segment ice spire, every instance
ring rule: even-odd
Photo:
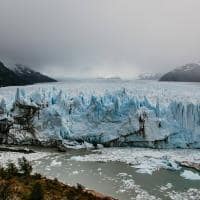
[[[15,101],[17,101],[15,102],[20,101],[20,89],[18,87],[17,89],[15,97]]]
[[[3,113],[7,112],[6,111],[6,102],[4,98],[3,98],[0,103],[0,108]]]
[[[156,117],[160,117],[160,110],[159,99],[157,97],[156,106]]]

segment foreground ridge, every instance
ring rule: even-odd
[[[9,162],[5,168],[1,167],[0,170],[0,199],[3,200],[14,200],[12,199],[21,200],[62,200],[75,200],[73,199],[82,200],[116,200],[116,199],[104,195],[93,190],[84,189],[86,188],[78,183],[76,187],[67,185],[60,182],[56,179],[52,180],[42,176],[38,174],[31,175],[32,167],[28,161],[24,157],[18,160],[19,169],[14,163]]]

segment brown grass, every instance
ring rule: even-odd
[[[31,194],[33,190],[34,185],[38,183],[40,184],[43,192],[44,198],[44,200],[114,200],[113,198],[105,196],[92,190],[82,190],[75,187],[69,186],[62,183],[56,180],[51,180],[44,177],[39,177],[32,175],[28,177],[20,176],[16,176],[9,179],[6,179],[0,178],[0,194],[3,190],[3,188],[7,188],[6,189],[5,193],[7,193],[7,198],[5,198],[5,200],[31,200]]]

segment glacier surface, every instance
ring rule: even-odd
[[[71,141],[76,141],[80,145],[89,146],[88,142],[94,145],[101,144],[105,146],[130,146],[141,147],[164,148],[200,148],[200,104],[197,100],[193,101],[187,101],[191,99],[184,98],[180,99],[166,98],[163,100],[162,96],[155,96],[155,89],[150,97],[148,92],[143,94],[137,90],[131,91],[124,88],[120,90],[105,91],[97,94],[94,92],[70,92],[58,87],[36,87],[32,90],[28,87],[15,88],[7,95],[3,95],[6,93],[1,92],[0,111],[0,120],[9,119],[13,124],[8,133],[20,141],[35,138],[40,141],[47,140],[50,138],[62,141],[68,145]],[[28,130],[25,126],[26,122],[23,124],[17,120],[28,108],[32,116],[27,124]],[[15,96],[12,91],[16,91]]]

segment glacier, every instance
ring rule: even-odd
[[[95,147],[100,144],[107,147],[124,147],[128,146],[137,147],[164,148],[200,148],[200,104],[197,102],[183,101],[170,99],[163,105],[162,99],[157,97],[154,102],[148,97],[135,94],[125,89],[117,90],[111,92],[107,91],[100,94],[79,92],[78,94],[74,95],[56,87],[38,88],[28,92],[23,88],[16,88],[16,95],[11,95],[7,98],[2,96],[0,100],[0,117],[1,141],[4,143],[15,143],[19,142],[26,143],[26,141],[41,141],[54,140],[59,141],[67,146],[72,142],[89,148],[91,143]]]

